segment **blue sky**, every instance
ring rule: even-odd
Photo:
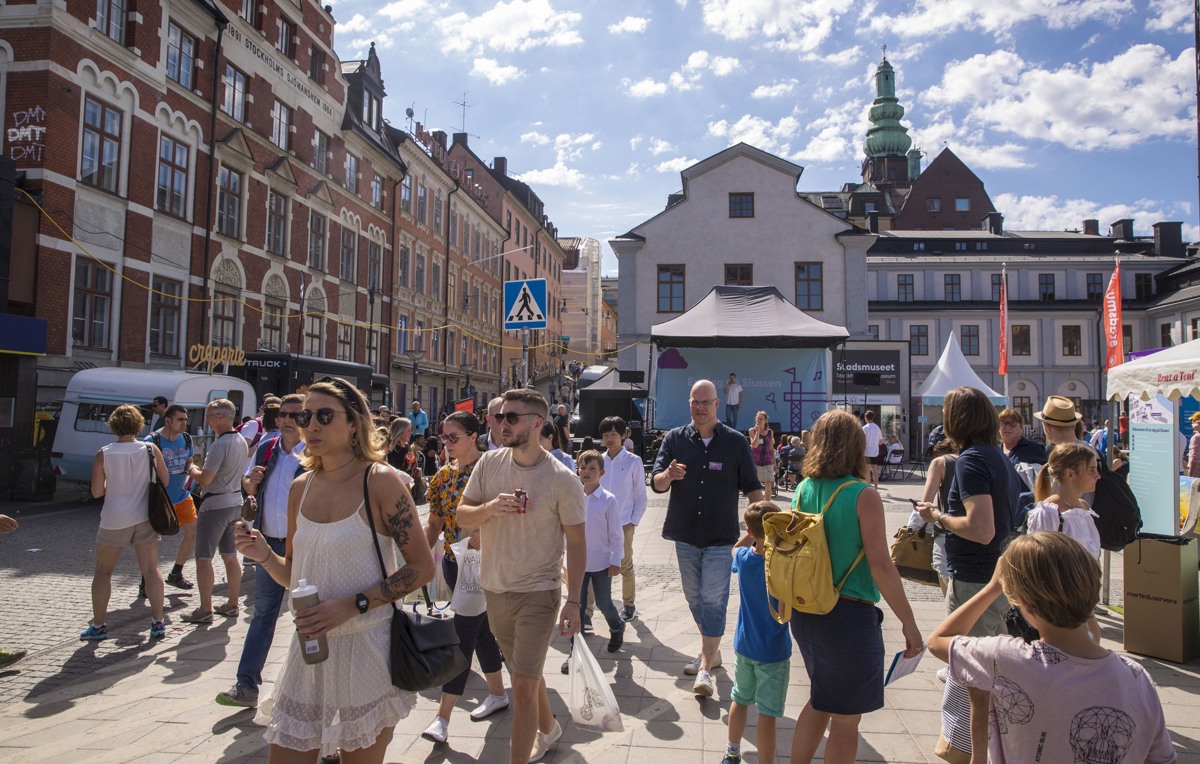
[[[681,188],[679,170],[742,140],[804,166],[800,190],[828,190],[858,178],[876,67],[884,44],[895,67],[905,123],[927,162],[948,145],[982,178],[1008,229],[1073,230],[1086,218],[1099,218],[1103,232],[1116,219],[1132,217],[1139,236],[1160,220],[1183,220],[1186,239],[1200,239],[1197,217],[1196,102],[1191,6],[1179,0],[628,0],[577,2],[557,0],[336,0],[336,48],[343,60],[360,59],[375,41],[388,93],[384,116],[403,126],[408,106],[431,129],[462,132],[464,93],[470,145],[482,159],[506,155],[510,173],[533,185],[562,236],[591,236],[603,242],[605,274],[616,274],[617,263],[606,242],[662,210],[668,194]]]

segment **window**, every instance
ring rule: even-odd
[[[370,202],[372,206],[378,209],[382,209],[383,199],[383,189],[382,185],[383,181],[382,177],[378,173],[373,173],[370,189]]]
[[[362,96],[362,118],[364,123],[371,129],[375,131],[380,131],[381,101],[379,97],[364,88]]]
[[[1122,344],[1123,352],[1127,354],[1133,351],[1133,327],[1130,325],[1122,325]]]
[[[348,227],[343,227],[341,233],[340,264],[340,276],[343,281],[354,281],[357,241],[357,233]]]
[[[1200,339],[1200,318],[1192,318],[1190,324],[1190,339],[1194,340],[1196,339]]]
[[[823,265],[819,263],[795,263],[795,304],[798,309],[818,311],[823,310]]]
[[[285,351],[284,317],[287,313],[286,303],[278,297],[265,297],[262,333],[260,343],[260,349],[279,352]]]
[[[124,46],[127,22],[127,7],[128,0],[97,0],[96,28],[101,32]]]
[[[1105,287],[1102,273],[1086,273],[1086,299],[1089,301],[1101,301]]]
[[[401,208],[404,213],[412,214],[412,188],[413,180],[411,176],[405,176],[401,183]]]
[[[960,344],[962,351],[965,356],[978,356],[980,353],[980,329],[979,325],[962,325],[960,328]]]
[[[925,325],[912,325],[910,328],[910,351],[911,355],[925,356],[929,354],[929,328]]]
[[[404,354],[408,348],[408,333],[407,328],[408,320],[407,316],[402,315],[398,317],[396,336],[396,344],[397,353]],[[404,400],[404,398],[399,398],[399,400]]]
[[[89,259],[79,258],[76,262],[72,332],[74,347],[105,350],[110,348],[109,326],[112,301],[112,273],[108,265]]]
[[[754,209],[754,193],[749,193],[740,192],[736,193],[729,193],[729,218],[752,218],[755,216]]]
[[[277,21],[277,31],[276,48],[286,57],[290,59],[295,59],[295,45],[294,41],[295,33],[295,25],[285,17],[281,16]]]
[[[954,242],[954,251],[967,251],[967,242]]]
[[[441,192],[437,190],[434,195],[433,204],[433,230],[438,233],[442,232],[443,214],[443,206]]]
[[[1062,356],[1082,356],[1081,326],[1077,325],[1062,325],[1061,330],[1062,352]]]
[[[918,251],[922,252],[925,251],[925,242],[913,242],[913,251]]]
[[[970,211],[970,202],[969,198],[964,198],[960,197],[955,199],[955,212],[966,212]]]
[[[320,357],[323,353],[324,316],[314,310],[315,309],[310,302],[308,313],[304,319],[304,354]]]
[[[309,70],[309,77],[316,83],[323,86],[325,83],[325,66],[326,56],[324,52],[314,46],[310,49]]]
[[[325,134],[321,131],[317,130],[314,137],[314,148],[312,164],[315,171],[323,176],[327,174],[327,164],[329,152],[329,136]]]
[[[368,262],[367,285],[369,289],[378,290],[381,282],[382,260],[382,244],[372,241],[368,245]]]
[[[1140,300],[1149,300],[1153,295],[1153,278],[1152,274],[1146,273],[1134,273],[1135,299]]]
[[[408,287],[408,277],[410,253],[408,246],[400,246],[397,260],[397,274],[399,286]]]
[[[218,199],[216,229],[218,233],[233,238],[239,238],[240,230],[241,174],[225,166],[221,166],[218,175]]]
[[[457,246],[459,237],[458,230],[458,214],[456,209],[452,206],[450,211],[449,230],[448,235],[450,246]]]
[[[287,197],[272,190],[268,190],[267,219],[266,246],[267,251],[278,256],[285,256],[287,244]]]
[[[196,38],[185,32],[176,23],[170,22],[168,30],[167,70],[167,76],[189,90],[194,87],[195,60],[197,45]]]
[[[914,284],[914,276],[911,274],[897,274],[897,300],[901,302],[913,302],[915,299]]]
[[[416,320],[414,325],[413,348],[415,350],[425,351],[426,346],[425,320]]]
[[[880,328],[878,324],[868,324],[868,335],[874,340],[878,340],[880,336]]]
[[[1055,274],[1038,274],[1039,290],[1039,300],[1044,301],[1051,301],[1055,299]]]
[[[417,205],[415,215],[416,221],[422,224],[426,224],[427,220],[427,190],[424,182],[417,182]]]
[[[341,361],[353,361],[353,326],[345,323],[339,323],[337,331],[337,345],[336,358]]]
[[[999,273],[994,273],[990,275],[991,289],[991,301],[998,303],[1001,298],[1001,289],[1003,277],[1003,274]]]
[[[166,136],[160,136],[159,164],[157,190],[157,209],[179,218],[185,217],[185,212],[189,166],[189,147]]]
[[[753,283],[753,266],[749,264],[727,264],[723,267],[725,272],[724,279],[724,285],[730,285],[751,286]]]
[[[326,218],[314,211],[310,211],[308,262],[309,266],[323,271],[326,267]]]
[[[1023,422],[1033,422],[1033,418],[1032,399],[1027,396],[1013,396],[1013,408],[1021,415]]]
[[[182,282],[162,278],[155,276],[152,280],[149,338],[150,354],[177,357],[179,353],[180,310],[182,291]]]
[[[84,122],[81,152],[81,178],[82,182],[113,193],[117,192],[120,172],[122,117],[121,112],[88,95],[84,102]]]
[[[1168,323],[1160,324],[1160,347],[1164,347],[1164,348],[1173,346],[1172,331],[1172,325]]]
[[[1012,333],[1011,354],[1014,356],[1031,356],[1031,336],[1030,325],[1014,325],[1012,327]]]
[[[414,261],[413,284],[412,289],[419,293],[425,291],[425,256],[422,254],[417,254]]]
[[[684,308],[684,283],[685,265],[659,265],[657,272],[658,295],[657,302],[657,312],[682,312]]]
[[[218,286],[214,291],[212,307],[212,321],[211,340],[213,345],[228,347],[233,347],[237,345],[237,337],[239,296],[236,290],[230,287]]]
[[[944,274],[944,299],[948,302],[956,302],[961,301],[961,274]]]
[[[937,213],[941,211],[941,198],[926,198],[926,211],[928,212]]]
[[[988,251],[988,242],[976,242],[975,247],[976,251]]]
[[[429,287],[431,291],[435,292],[440,296],[443,287],[441,266],[434,258],[431,253],[430,260],[430,282]]]
[[[357,194],[358,162],[358,158],[352,154],[348,152],[344,164],[344,187],[352,193]]]
[[[234,119],[240,122],[244,121],[247,89],[247,75],[231,65],[226,64],[223,81],[224,85],[224,93],[222,110]]]
[[[275,101],[272,111],[272,124],[271,141],[280,148],[286,150],[290,149],[290,132],[292,121],[292,109],[279,101]]]
[[[243,19],[252,24],[255,24],[255,9],[256,5],[255,0],[241,0],[239,14]]]

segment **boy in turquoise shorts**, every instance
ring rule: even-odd
[[[776,739],[776,720],[783,715],[789,679],[792,645],[787,624],[778,624],[771,615],[765,579],[763,514],[780,510],[771,501],[761,501],[750,505],[745,512],[744,519],[748,532],[733,549],[732,571],[739,576],[740,603],[733,645],[736,658],[734,684],[729,718],[727,751],[720,764],[741,764],[741,740],[746,726],[749,706],[756,706],[759,716],[757,735],[758,762],[774,762]]]

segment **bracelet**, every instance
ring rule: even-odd
[[[265,564],[272,558],[272,554],[269,550],[267,557],[260,561],[254,561],[256,564],[265,566]]]
[[[577,607],[577,608],[580,607],[580,603],[568,600],[567,600],[565,604],[569,605],[573,605]]]

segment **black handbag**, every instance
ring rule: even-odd
[[[390,671],[392,684],[401,690],[420,691],[441,686],[467,669],[469,665],[460,648],[460,641],[451,616],[433,611],[427,587],[423,586],[422,591],[427,613],[416,612],[417,604],[411,613],[393,603],[393,608],[390,637]],[[388,576],[375,528],[369,495],[368,480],[372,470],[368,469],[364,474],[363,493],[366,511],[383,578]]]
[[[179,532],[180,526],[173,504],[165,487],[158,479],[154,457],[154,449],[147,443],[150,474],[150,482],[148,488],[148,518],[153,530],[160,535],[174,535]]]
[[[1040,635],[1037,629],[1030,624],[1017,606],[1011,606],[1005,615],[1004,619],[1007,632],[1011,636],[1020,638],[1028,644],[1038,640]]]

